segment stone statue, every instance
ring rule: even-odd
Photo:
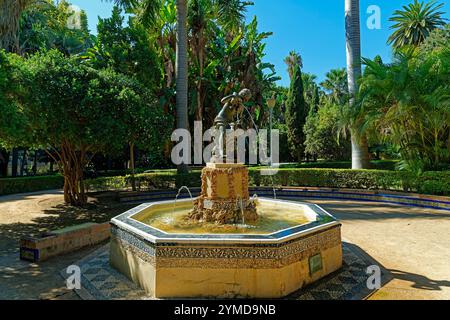
[[[225,158],[224,153],[224,149],[225,133],[227,129],[234,129],[241,125],[241,121],[244,109],[244,103],[250,100],[251,96],[251,93],[249,89],[243,89],[238,93],[234,92],[234,93],[222,99],[221,102],[224,105],[216,117],[214,121],[214,126],[217,131],[218,129],[218,135],[216,145],[213,150],[213,155],[212,162],[221,162]]]

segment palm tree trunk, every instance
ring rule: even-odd
[[[354,134],[351,134],[352,159],[352,169],[367,169],[369,165],[369,160],[368,147],[367,140],[365,136],[358,138],[358,135]]]
[[[188,72],[187,49],[187,0],[177,0],[177,37],[176,60],[176,103],[177,125],[177,129],[188,129]],[[181,164],[178,168],[178,173],[188,172],[187,164]]]
[[[358,91],[358,86],[357,82],[361,75],[361,55],[360,32],[359,0],[345,0],[345,14],[346,36],[347,73],[348,75],[348,85],[350,97],[350,108],[353,108],[355,103],[355,97]],[[352,169],[364,169],[369,167],[369,156],[367,142],[367,138],[363,135],[360,139],[354,134],[355,128],[351,128],[352,154]]]

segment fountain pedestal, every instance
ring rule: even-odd
[[[248,188],[248,169],[244,164],[238,163],[208,163],[206,167],[202,170],[202,179],[201,194],[194,204],[194,209],[190,212],[189,217],[192,220],[225,224],[255,222],[258,218],[254,201],[250,199]]]

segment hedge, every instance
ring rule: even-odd
[[[373,170],[327,169],[281,168],[275,176],[265,176],[260,174],[260,168],[249,168],[249,175],[250,185],[261,186],[292,186],[342,188],[401,191],[440,195],[450,195],[450,171],[426,172],[419,176],[403,171]],[[178,176],[176,172],[166,171],[159,173],[144,173],[135,175],[137,190],[144,191],[159,189],[172,189],[185,185],[189,187],[199,187],[201,183],[199,170]],[[61,176],[43,176],[39,177],[13,178],[0,179],[0,194],[7,194],[59,188],[63,187],[63,180]],[[122,190],[131,188],[131,175],[124,176],[104,177],[85,180],[85,185],[88,191]]]
[[[260,168],[250,168],[249,173],[250,185],[261,186],[292,186],[340,188],[400,191],[440,195],[450,195],[450,171],[426,172],[419,176],[404,171],[370,170],[332,169],[311,169],[281,168],[276,175],[270,176],[260,175]],[[168,189],[177,188],[183,185],[190,187],[199,187],[201,183],[200,172],[197,171],[182,175],[177,175],[173,173],[146,173],[136,175],[136,183],[138,190],[143,191],[158,189]],[[85,181],[91,191],[131,188],[131,176],[123,177],[106,177]]]
[[[351,161],[319,161],[317,162],[308,162],[300,163],[284,164],[280,166],[283,168],[319,168],[342,169],[351,169],[352,165]],[[370,162],[370,168],[376,170],[395,170],[396,164],[399,162],[395,160],[374,160]]]
[[[63,177],[59,175],[53,175],[51,176],[39,176],[27,177],[5,178],[0,179],[0,195],[29,192],[54,189],[59,189],[63,187],[64,181]]]

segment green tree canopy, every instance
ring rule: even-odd
[[[415,50],[400,50],[396,55],[393,64],[381,64],[364,58],[366,66],[366,72],[361,82],[361,98],[362,107],[361,112],[364,116],[366,129],[374,128],[383,139],[399,147],[400,153],[405,164],[410,167],[422,170],[427,169],[438,169],[440,163],[448,161],[450,153],[450,89],[448,81],[450,77],[450,50],[448,46],[441,50],[433,51],[426,53]]]
[[[53,50],[46,53],[37,54],[21,62],[25,67],[19,80],[21,86],[27,89],[26,102],[22,108],[17,110],[26,120],[26,127],[30,130],[29,135],[33,136],[34,141],[51,150],[50,154],[55,157],[65,178],[65,201],[75,205],[83,205],[86,201],[83,183],[83,170],[93,155],[98,152],[113,153],[122,149],[124,145],[132,143],[143,148],[157,148],[161,139],[168,134],[165,117],[151,92],[136,80],[117,73],[109,69],[97,70],[83,64],[75,57],[66,57],[60,52]]]
[[[289,91],[286,106],[286,115],[285,119],[288,131],[288,145],[292,156],[296,161],[301,162],[304,157],[304,139],[303,127],[305,123],[308,112],[306,102],[305,103],[302,75],[299,64],[294,70],[293,77]]]
[[[437,4],[436,1],[431,1],[426,3],[416,0],[406,6],[403,6],[403,10],[396,10],[393,15],[389,20],[395,23],[390,28],[395,30],[388,39],[388,44],[392,44],[397,49],[407,45],[417,46],[423,42],[434,29],[445,25],[445,19],[441,16],[445,13],[439,11],[444,5],[443,3]]]

